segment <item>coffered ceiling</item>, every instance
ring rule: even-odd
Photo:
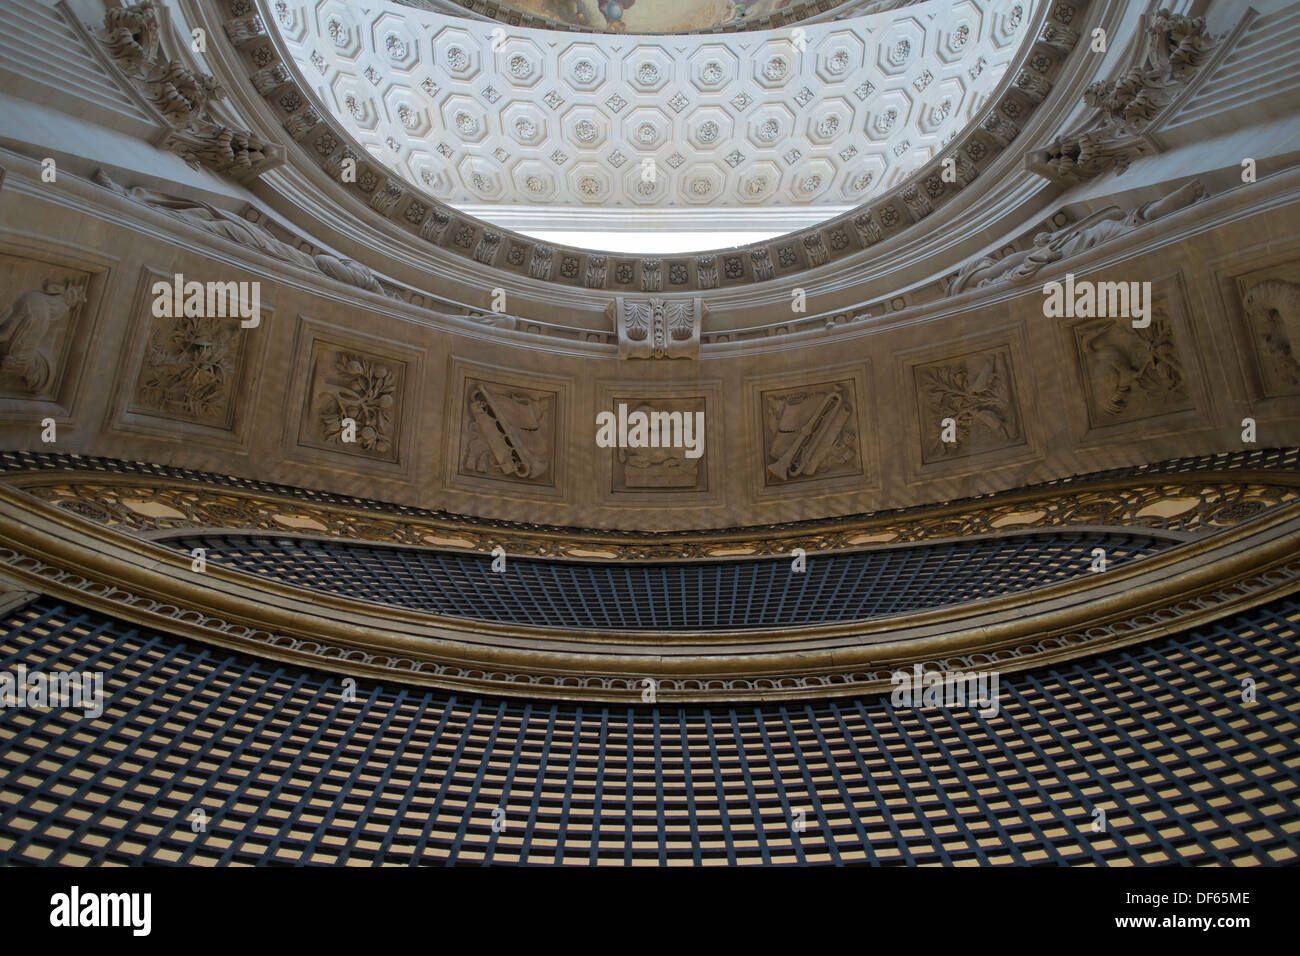
[[[392,2],[357,5],[334,0],[276,0],[275,19],[287,46],[320,99],[379,162],[447,202],[477,207],[546,206],[586,209],[664,209],[771,210],[860,204],[929,160],[984,104],[1026,31],[1036,0],[938,0],[840,21],[741,34],[659,37],[610,34],[567,34],[453,17]]]

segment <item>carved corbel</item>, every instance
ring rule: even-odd
[[[640,299],[617,297],[615,304],[616,331],[620,358],[672,359],[677,358],[698,359],[702,321],[702,306],[699,298],[655,297]]]

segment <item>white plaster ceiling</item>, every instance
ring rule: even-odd
[[[590,211],[595,222],[601,210],[714,209],[708,229],[751,223],[773,209],[806,210],[810,223],[874,196],[932,158],[986,102],[1023,37],[1037,0],[937,0],[842,21],[736,34],[657,36],[561,33],[458,18],[378,0],[274,0],[275,21],[299,67],[323,103],[376,160],[446,203],[475,209],[549,206]]]

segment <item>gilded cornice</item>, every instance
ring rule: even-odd
[[[644,678],[657,681],[659,701],[770,699],[864,693],[886,689],[892,671],[917,663],[939,671],[992,667],[1011,672],[1140,642],[1253,606],[1300,586],[1300,501],[1296,473],[1285,464],[1272,483],[1261,480],[1268,472],[1223,470],[1129,478],[1127,527],[1178,527],[1190,541],[1098,574],[983,601],[836,625],[741,632],[634,634],[566,631],[448,619],[304,590],[211,564],[204,573],[193,572],[188,556],[154,542],[141,521],[127,521],[117,507],[138,515],[152,501],[160,513],[154,519],[193,521],[174,505],[198,508],[257,500],[276,509],[287,502],[252,490],[206,489],[202,479],[98,475],[79,486],[89,492],[95,487],[113,495],[113,508],[68,496],[68,472],[9,472],[0,483],[0,569],[21,585],[134,622],[219,646],[314,668],[482,693],[638,702]],[[1005,514],[997,509],[1039,503],[1050,497],[1044,489],[939,508],[928,516],[947,523],[929,527],[930,535],[959,535],[961,510]],[[1056,487],[1057,496],[1079,502],[1114,500],[1125,479],[1115,476]],[[336,535],[362,529],[344,522],[331,529]],[[353,508],[351,518],[374,520],[375,513]],[[239,529],[238,507],[224,526]],[[1232,483],[1242,492],[1225,497],[1222,493]],[[1214,490],[1193,500],[1189,489]]]

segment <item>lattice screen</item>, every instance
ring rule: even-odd
[[[96,668],[106,673],[107,710],[98,720],[73,711],[0,710],[0,862],[575,863],[1138,863],[1294,862],[1300,843],[1300,753],[1297,744],[1300,603],[1290,598],[1172,639],[1060,668],[1002,678],[1002,714],[988,720],[967,709],[894,709],[885,698],[737,707],[608,706],[483,699],[361,682],[356,703],[344,703],[341,680],[190,644],[43,598],[10,618],[0,657],[3,668]],[[1258,701],[1243,706],[1240,687],[1247,676],[1258,683]],[[1092,833],[1093,810],[1106,813],[1107,832]],[[190,815],[202,807],[207,831],[193,832]],[[503,810],[504,831],[492,828],[496,808]]]
[[[791,573],[791,558],[661,564],[585,563],[510,558],[507,573],[492,573],[490,556],[290,538],[232,535],[189,536],[167,542],[185,551],[203,547],[207,560],[303,587],[445,615],[544,627],[634,629],[712,629],[811,625],[854,620],[992,597],[1091,573],[1093,548],[1105,548],[1108,567],[1148,555],[1176,543],[1142,534],[1044,533],[982,540],[961,540],[873,551],[813,556],[803,573]]]

